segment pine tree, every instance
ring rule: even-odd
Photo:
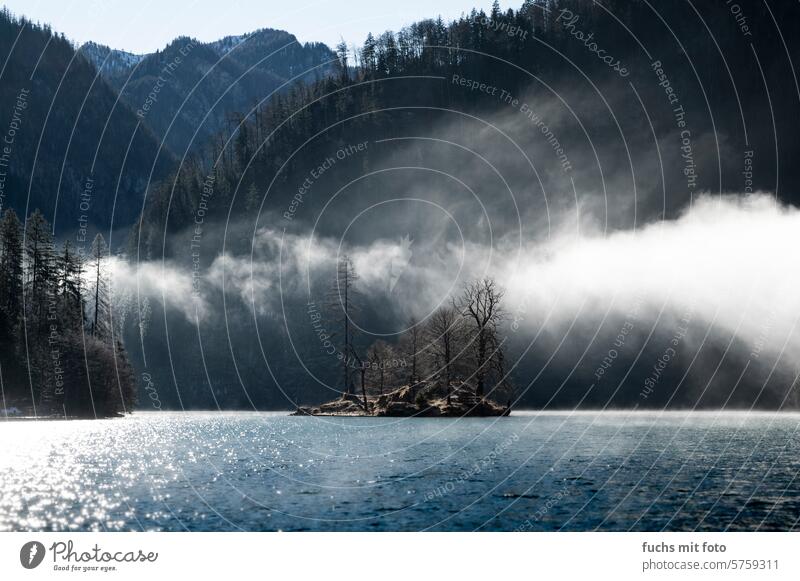
[[[18,367],[15,355],[15,340],[17,336],[17,325],[21,315],[21,307],[23,276],[23,260],[21,224],[14,211],[9,209],[5,211],[0,224],[0,381],[5,383],[8,378],[17,374]]]
[[[337,64],[339,69],[341,80],[346,83],[349,79],[349,72],[348,60],[349,50],[346,42],[342,39],[336,46]]]
[[[26,315],[31,323],[38,325],[40,329],[46,327],[46,318],[48,298],[48,292],[52,290],[54,269],[53,242],[50,226],[37,208],[27,220],[24,231],[25,253],[25,261],[27,265],[27,287],[25,295],[25,300],[27,304]]]
[[[374,36],[370,33],[369,33],[362,48],[361,55],[362,66],[369,75],[374,74],[377,65],[376,58],[376,42]]]
[[[23,277],[22,226],[16,214],[12,209],[6,210],[0,223],[0,307],[10,324],[14,324],[20,315]]]
[[[251,162],[251,151],[249,133],[249,122],[239,115],[238,119],[237,134],[234,148],[237,168],[240,176]]]
[[[23,263],[23,283],[21,323],[17,328],[16,345],[19,358],[26,368],[29,379],[36,388],[32,403],[35,413],[41,411],[48,412],[53,401],[54,381],[51,357],[52,349],[50,333],[50,326],[58,314],[56,273],[51,230],[49,225],[39,210],[35,210],[26,222],[23,233],[24,258]]]
[[[247,212],[252,216],[255,216],[256,212],[258,212],[261,202],[261,198],[255,184],[251,182],[247,190],[245,203]]]
[[[111,317],[108,288],[104,270],[106,261],[108,257],[108,249],[102,235],[98,233],[92,243],[90,257],[90,270],[93,281],[93,296],[92,300],[93,310],[90,331],[92,335],[100,339],[110,339],[110,327]]]
[[[83,327],[83,300],[81,292],[83,269],[82,257],[73,249],[72,243],[68,239],[64,244],[63,251],[58,264],[58,292],[60,300],[60,316],[65,330],[78,331]]]

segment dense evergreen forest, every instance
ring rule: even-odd
[[[23,226],[13,210],[7,209],[0,220],[0,371],[3,381],[3,414],[75,417],[109,417],[132,411],[136,401],[136,389],[133,369],[127,358],[112,311],[112,296],[108,268],[108,250],[102,235],[97,234],[86,257],[68,240],[59,249],[53,239],[50,226],[38,210],[33,212]]]

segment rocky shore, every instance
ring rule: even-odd
[[[300,407],[291,415],[300,416],[338,416],[361,417],[489,417],[506,416],[510,414],[510,407],[501,405],[487,398],[477,398],[471,390],[453,388],[449,404],[445,394],[439,393],[422,384],[411,386],[405,386],[382,395],[374,396],[367,396],[365,409],[364,398],[349,393],[339,398],[316,407]]]

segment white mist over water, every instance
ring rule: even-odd
[[[546,332],[558,335],[577,318],[579,324],[594,328],[606,314],[624,316],[633,304],[643,305],[643,318],[678,317],[689,309],[695,319],[714,323],[714,329],[743,338],[756,352],[785,350],[794,359],[800,343],[795,324],[800,311],[800,211],[780,204],[768,194],[699,198],[676,219],[644,225],[634,231],[578,233],[573,227],[554,228],[555,235],[544,243],[510,244],[502,240],[492,248],[478,243],[437,242],[427,246],[424,241],[378,239],[367,245],[348,247],[337,240],[262,229],[256,234],[253,256],[220,254],[202,274],[202,294],[196,304],[202,317],[213,315],[208,302],[209,294],[223,292],[255,306],[258,314],[281,314],[281,296],[307,298],[309,285],[330,279],[338,257],[348,252],[356,267],[362,292],[403,318],[410,313],[422,318],[449,296],[456,295],[464,282],[479,276],[494,276],[506,290],[506,311],[523,328],[534,329],[546,321]],[[133,265],[114,262],[115,287],[130,287],[151,295],[194,320],[196,311],[192,296],[192,273],[173,265],[147,262]]]
[[[609,308],[624,315],[633,304],[642,303],[653,318],[662,307],[666,315],[678,315],[690,309],[697,319],[714,322],[716,328],[741,337],[753,344],[753,348],[780,352],[788,341],[793,353],[800,345],[800,337],[795,328],[800,311],[800,262],[796,250],[800,245],[800,211],[782,206],[772,197],[763,194],[744,197],[700,198],[676,220],[651,224],[635,231],[616,232],[607,236],[598,235],[558,237],[542,248],[537,248],[519,263],[503,265],[501,279],[507,287],[509,301],[551,316],[552,325],[567,323],[583,308],[584,313],[603,313]]]

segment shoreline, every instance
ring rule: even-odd
[[[462,389],[454,389],[446,393],[441,390],[435,391],[422,384],[401,387],[384,394],[367,396],[367,395],[344,394],[340,397],[316,406],[300,406],[290,415],[297,416],[350,417],[503,417],[510,415],[511,405],[503,406],[486,397],[475,396],[473,392]]]
[[[112,416],[100,416],[96,417],[88,416],[67,416],[59,415],[37,416],[10,416],[0,415],[0,422],[25,422],[48,421],[54,421],[97,420],[118,419],[125,418],[124,413]]]
[[[677,409],[647,410],[630,408],[610,409],[586,409],[582,410],[560,409],[513,408],[506,417],[557,416],[583,416],[606,415],[610,416],[625,415],[642,417],[653,416],[714,415],[722,417],[729,416],[738,416],[769,417],[800,415],[800,410],[734,409]],[[267,410],[237,409],[195,409],[189,410],[171,409],[161,410],[138,410],[131,412],[128,416],[150,416],[158,414],[180,415],[205,414],[224,414],[231,415],[238,414],[267,415],[281,417],[296,417],[309,416],[309,414],[298,414],[296,409]],[[65,421],[84,421],[118,419],[125,419],[127,416],[113,417],[97,417],[27,416],[7,417],[0,415],[0,423],[13,423]],[[442,415],[434,416],[421,414],[404,416],[398,416],[334,413],[314,413],[311,417],[391,418],[400,417],[428,419],[432,418],[487,417],[500,417],[471,415],[462,416],[450,415]]]

